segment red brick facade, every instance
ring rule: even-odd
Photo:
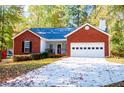
[[[22,42],[26,40],[33,42],[32,43],[32,52],[30,53],[40,53],[40,37],[37,36],[29,31],[25,31],[25,32],[15,38],[14,39],[14,43],[13,41],[14,45],[13,43],[14,51],[14,55],[20,55],[25,54],[22,50]]]
[[[91,27],[90,28],[89,30],[85,30],[85,27],[84,27],[80,29],[67,37],[67,41],[66,52],[67,56],[70,56],[70,43],[74,42],[72,43],[77,42],[104,42],[105,44],[105,56],[109,56],[109,36],[105,34],[101,33],[103,32],[98,31],[95,29]]]

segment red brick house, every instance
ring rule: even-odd
[[[106,31],[104,28],[104,30],[93,26],[87,23],[82,26],[78,28],[35,28],[27,29],[25,30],[13,37],[13,43],[14,55],[18,55],[34,53],[42,53],[46,51],[47,49],[51,49],[53,54],[67,54],[67,56],[76,57],[105,57],[109,56],[109,35]]]

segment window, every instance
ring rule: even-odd
[[[50,44],[49,47],[51,49],[53,49],[53,44]]]
[[[24,53],[30,53],[31,52],[30,49],[31,45],[30,47],[30,41],[24,41]]]
[[[99,47],[96,47],[96,49],[99,49]]]
[[[75,48],[76,47],[72,47],[73,51]]]
[[[101,51],[103,48],[104,47],[100,47]]]
[[[76,49],[79,49],[79,47],[76,47]]]
[[[83,49],[81,46],[80,49]]]
[[[48,52],[53,53],[53,44],[51,44],[49,45],[50,51]]]
[[[83,48],[86,49],[86,47]]]
[[[91,49],[89,46],[88,49]]]
[[[93,50],[96,48],[92,47]]]

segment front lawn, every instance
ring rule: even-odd
[[[12,79],[16,77],[26,73],[34,69],[39,68],[42,66],[49,64],[58,60],[60,60],[60,58],[46,58],[48,59],[34,60],[30,61],[16,62],[10,62],[0,63],[0,83],[3,82],[7,81],[8,80]]]
[[[119,63],[124,64],[124,58],[118,58],[115,57],[111,58],[106,58],[107,61],[115,63]]]

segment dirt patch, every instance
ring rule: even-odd
[[[124,81],[121,81],[119,82],[107,85],[104,86],[106,87],[124,87]]]

